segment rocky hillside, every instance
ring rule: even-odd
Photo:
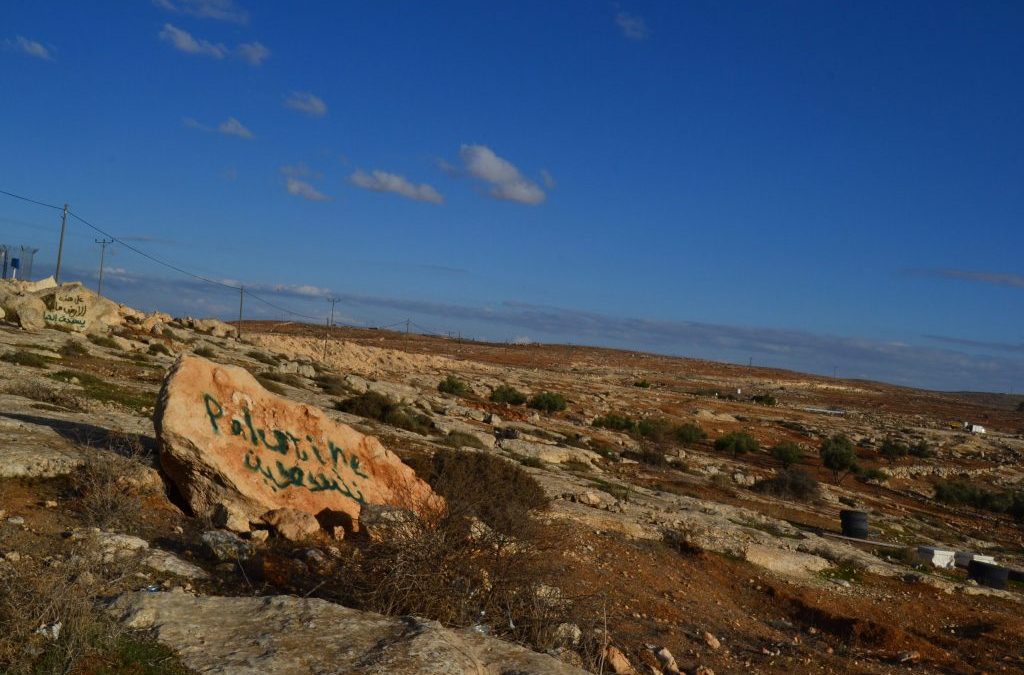
[[[937,567],[918,555],[920,545],[988,556],[1014,571],[1022,566],[1024,414],[986,399],[650,355],[577,347],[487,345],[389,332],[261,323],[237,327],[214,321],[140,313],[100,298],[78,285],[18,284],[0,286],[0,536],[0,669],[15,672],[257,672],[618,673],[990,671],[1024,668],[1019,574],[1001,588],[976,583],[961,567]],[[868,537],[841,537],[840,510],[868,512]],[[986,426],[984,435],[963,432],[965,420]]]

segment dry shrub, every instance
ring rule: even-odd
[[[74,411],[83,411],[84,407],[81,400],[69,391],[68,387],[52,387],[37,381],[27,380],[11,383],[6,389],[6,393]]]
[[[116,524],[123,529],[131,529],[139,520],[142,499],[139,478],[145,471],[145,464],[151,461],[149,451],[138,435],[114,433],[104,439],[103,448],[112,454],[101,452],[90,454],[82,466],[70,476],[70,487],[78,502],[78,507],[87,524],[102,528],[107,528]]]
[[[477,626],[480,630],[546,650],[559,646],[558,626],[574,622],[587,634],[598,625],[601,613],[594,598],[567,597],[559,588],[568,577],[560,554],[565,548],[566,533],[537,521],[535,514],[546,507],[548,500],[535,480],[518,465],[491,454],[440,450],[429,464],[420,467],[423,477],[447,500],[444,511],[420,518],[408,513],[390,537],[345,547],[329,580],[316,587],[316,594],[349,606],[390,615],[418,615],[456,627]]]

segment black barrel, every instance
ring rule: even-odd
[[[968,577],[976,581],[981,585],[997,589],[1006,589],[1009,575],[1009,569],[995,564],[983,562],[975,560],[971,560],[968,566]]]
[[[849,510],[841,510],[840,515],[843,535],[849,537],[864,539],[868,538],[868,513],[863,511]]]

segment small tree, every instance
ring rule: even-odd
[[[783,441],[772,447],[771,452],[772,457],[776,459],[782,465],[783,469],[788,469],[803,458],[803,453],[799,446],[795,443],[790,441]]]
[[[521,405],[527,402],[527,396],[523,393],[509,385],[502,385],[491,391],[490,400],[495,403],[502,403],[510,405]]]
[[[881,456],[891,463],[905,456],[910,452],[907,446],[892,439],[886,439],[883,443],[879,452]]]
[[[760,447],[758,441],[749,434],[745,432],[733,432],[717,439],[714,444],[715,450],[731,452],[735,456],[758,451]]]
[[[821,442],[820,451],[820,456],[825,467],[832,471],[835,483],[840,484],[845,477],[858,469],[857,459],[854,446],[851,440],[843,434],[837,434]]]
[[[777,405],[777,400],[773,395],[769,394],[761,394],[759,395],[755,395],[751,397],[751,401],[758,404],[769,406],[773,406]]]
[[[684,444],[692,444],[703,440],[708,437],[706,433],[699,425],[692,423],[685,423],[678,426],[674,429],[674,434],[677,441]]]
[[[922,440],[908,448],[908,453],[914,457],[923,458],[933,457],[934,453],[926,441]]]

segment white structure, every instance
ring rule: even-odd
[[[991,556],[975,554],[974,552],[966,551],[957,551],[955,554],[955,563],[957,567],[966,568],[972,560],[993,564],[995,564],[995,559]]]
[[[919,546],[917,550],[917,555],[919,559],[930,564],[935,567],[946,569],[954,567],[955,561],[955,552],[951,550],[928,546]]]
[[[968,432],[972,434],[985,434],[986,430],[984,426],[968,422],[963,422],[963,429]]]

